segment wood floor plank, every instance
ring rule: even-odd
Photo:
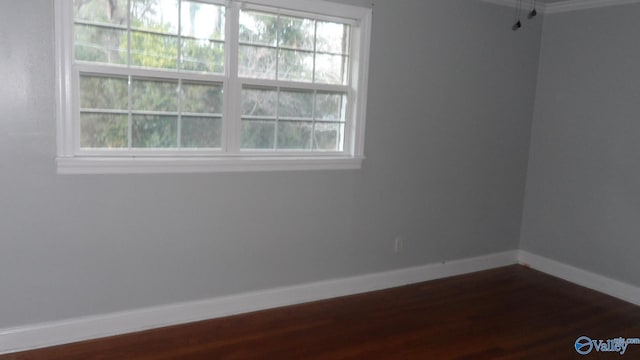
[[[583,334],[595,339],[640,337],[640,307],[564,281],[522,266],[507,267],[374,292],[217,319],[1,356],[1,360],[63,360],[133,359],[137,360],[184,359],[472,359],[619,359],[619,354],[591,352],[588,356],[579,355],[574,349],[574,341]],[[640,345],[630,345],[623,358],[640,360]]]

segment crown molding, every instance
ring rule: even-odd
[[[554,14],[595,8],[634,4],[640,3],[640,0],[566,0],[552,3],[547,3],[537,2],[536,9],[543,14]],[[512,7],[514,8],[518,6],[519,0],[481,0],[481,1],[497,5]],[[523,1],[522,3],[523,9],[528,9],[530,5],[530,1]]]
[[[480,1],[497,5],[510,7],[515,8],[518,6],[519,0],[480,0]],[[541,13],[545,13],[546,9],[547,9],[548,5],[541,2],[536,3],[536,10]],[[531,0],[525,0],[527,1],[522,1],[522,5],[523,9],[528,10],[531,4],[530,5]]]
[[[574,11],[581,10],[604,7],[634,4],[640,3],[640,0],[566,0],[554,3],[546,4],[544,12],[546,14],[551,14]]]

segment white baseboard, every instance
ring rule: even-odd
[[[530,253],[521,249],[518,253],[518,262],[523,265],[529,266],[534,269],[582,286],[601,292],[640,306],[640,287],[625,283],[569,265],[554,260]]]
[[[500,253],[385,272],[279,288],[193,302],[175,304],[96,316],[86,317],[0,330],[0,354],[51,346],[150,329],[277,307],[372,291],[494,268],[518,263],[518,250]]]
[[[295,304],[360,293],[479,271],[518,263],[585,287],[640,305],[640,288],[547,258],[521,250],[514,250],[494,254],[397,270],[259,291],[198,301],[160,306],[110,314],[79,318],[14,328],[0,329],[0,354],[51,346],[179,324]]]

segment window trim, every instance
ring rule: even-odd
[[[137,173],[191,173],[216,172],[360,169],[364,156],[364,134],[366,110],[372,10],[368,8],[324,1],[292,0],[208,1],[212,3],[230,6],[228,10],[238,12],[240,8],[269,9],[283,12],[304,13],[314,17],[337,17],[353,19],[351,62],[351,80],[348,89],[350,101],[355,101],[345,128],[345,147],[343,152],[240,151],[231,153],[225,151],[237,137],[231,134],[240,124],[240,114],[236,114],[238,109],[229,108],[227,126],[223,126],[223,151],[207,152],[183,149],[164,152],[160,149],[115,155],[100,151],[80,151],[76,147],[78,121],[74,120],[77,98],[73,91],[77,88],[75,72],[81,71],[74,68],[72,30],[73,16],[70,0],[56,0],[54,4],[55,24],[57,153],[56,162],[58,174],[114,174]],[[226,57],[225,82],[233,85],[226,96],[225,106],[239,97],[243,84],[252,84],[261,81],[253,79],[244,82],[237,76],[237,64],[230,60],[237,49],[237,38],[235,46],[227,47]],[[226,24],[229,34],[238,28],[237,18],[230,16]],[[305,84],[291,83],[296,86]]]

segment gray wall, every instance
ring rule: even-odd
[[[533,130],[521,245],[523,249],[635,285],[640,285],[640,140],[640,55],[637,20],[640,15],[640,5],[627,5],[545,16],[536,107]]]
[[[55,166],[53,26],[52,0],[5,1],[0,4],[0,213],[0,328],[177,302],[387,270],[514,249],[518,246],[541,28],[538,22],[529,23],[518,33],[511,32],[512,9],[469,0],[382,0],[375,3],[365,163],[359,171],[337,171],[178,175],[57,176]],[[392,239],[400,234],[405,240],[405,252],[393,255]]]

